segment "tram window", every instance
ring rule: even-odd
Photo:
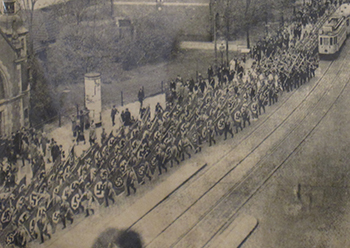
[[[324,38],[324,45],[329,45],[329,39],[328,38]]]
[[[320,45],[322,45],[322,43],[323,39],[321,37],[320,39]]]
[[[333,45],[333,38],[330,38],[330,45]]]

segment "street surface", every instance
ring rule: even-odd
[[[290,93],[283,93],[277,104],[267,108],[267,112],[260,116],[258,120],[231,139],[224,141],[220,137],[218,143],[211,147],[205,146],[201,153],[196,154],[167,173],[139,187],[137,193],[128,198],[123,195],[118,197],[117,204],[109,208],[103,208],[93,217],[77,219],[73,225],[62,232],[58,230],[51,240],[40,246],[34,241],[30,247],[90,247],[97,236],[108,227],[123,228],[131,228],[141,234],[146,247],[219,247],[231,247],[225,240],[232,229],[231,223],[244,214],[252,224],[255,218],[259,224],[241,247],[350,247],[345,234],[349,228],[347,223],[349,215],[346,207],[349,203],[348,188],[349,175],[348,160],[350,139],[349,124],[350,112],[348,108],[350,91],[348,69],[350,65],[349,55],[350,47],[349,43],[344,46],[338,58],[333,61],[322,61],[314,79]]]

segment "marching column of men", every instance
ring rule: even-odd
[[[150,181],[158,167],[159,175],[169,170],[166,165],[170,162],[172,168],[174,160],[178,164],[187,157],[191,157],[190,150],[195,153],[200,152],[204,142],[211,146],[218,141],[216,137],[223,135],[226,140],[229,133],[234,138],[233,128],[234,126],[236,133],[251,124],[251,120],[258,119],[259,115],[265,113],[265,106],[273,104],[278,101],[278,94],[298,87],[314,76],[318,63],[314,47],[303,51],[298,50],[294,47],[286,46],[286,40],[277,41],[278,46],[258,52],[259,57],[249,70],[243,68],[244,59],[231,64],[232,68],[221,67],[217,69],[208,68],[208,80],[199,75],[197,80],[184,80],[179,76],[170,83],[170,91],[167,95],[167,105],[163,107],[157,103],[155,118],[150,120],[149,108],[143,109],[143,119],[134,119],[127,109],[121,113],[123,126],[117,130],[116,135],[112,132],[101,137],[101,146],[96,141],[96,136],[93,131],[90,132],[91,148],[81,159],[70,155],[67,159],[60,161],[56,143],[51,142],[56,149],[49,149],[55,164],[49,172],[36,168],[32,183],[27,186],[22,182],[11,187],[13,196],[2,200],[0,210],[2,229],[6,243],[24,247],[26,242],[39,237],[43,243],[46,235],[49,239],[59,223],[66,229],[67,221],[73,224],[75,214],[84,213],[86,217],[94,213],[94,204],[109,206],[110,202],[115,203],[117,196],[125,191],[130,196],[130,188],[136,193],[136,183],[144,184],[146,176]],[[20,151],[18,138],[14,138],[14,153]],[[115,124],[115,116],[118,112],[114,106],[111,113],[112,124]],[[144,98],[141,88],[139,98],[141,104]],[[304,37],[311,40],[315,37],[311,35]]]

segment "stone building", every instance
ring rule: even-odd
[[[15,0],[3,0],[0,9],[0,93],[0,135],[9,135],[24,126],[29,126],[30,87],[29,82],[29,73],[27,57],[27,38],[28,30],[26,29],[22,20],[18,14],[18,9]]]

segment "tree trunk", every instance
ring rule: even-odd
[[[228,68],[229,62],[229,46],[228,41],[229,43],[229,19],[227,14],[226,17],[226,65]]]
[[[249,24],[246,29],[246,34],[247,44],[247,48],[250,49],[250,41],[249,28]]]
[[[111,18],[113,18],[114,14],[114,0],[110,0],[111,2]]]

